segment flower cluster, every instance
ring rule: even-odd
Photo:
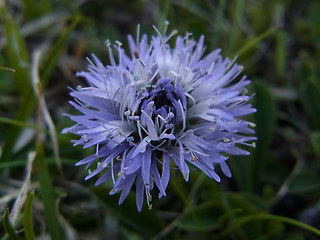
[[[135,184],[137,209],[141,211],[145,194],[147,203],[151,207],[151,191],[155,186],[159,191],[159,198],[166,195],[166,190],[169,180],[171,167],[178,168],[187,182],[189,177],[189,168],[192,164],[219,183],[220,179],[215,170],[218,165],[224,174],[230,178],[231,173],[226,163],[229,155],[246,155],[250,153],[238,146],[245,145],[253,146],[255,137],[250,136],[255,132],[250,128],[255,125],[238,117],[254,113],[255,109],[248,103],[250,99],[245,88],[250,82],[244,77],[237,79],[243,67],[228,59],[223,59],[218,49],[203,57],[205,49],[203,35],[197,42],[188,35],[177,37],[174,48],[168,42],[176,32],[169,35],[161,34],[156,30],[158,35],[152,36],[150,42],[145,34],[139,39],[139,30],[136,41],[128,35],[130,54],[126,54],[119,41],[113,46],[118,56],[115,61],[110,42],[107,43],[111,65],[104,66],[96,56],[92,55],[93,61],[87,71],[78,73],[78,76],[85,78],[88,83],[87,87],[79,87],[70,93],[74,100],[69,103],[82,113],[76,116],[68,115],[76,124],[62,132],[79,135],[80,139],[73,141],[75,145],[81,145],[85,148],[96,146],[96,152],[75,164],[94,168],[85,179],[89,179],[99,174],[96,186],[112,178],[113,188],[109,194],[121,192],[119,204],[124,201],[133,185]]]

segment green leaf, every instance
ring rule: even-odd
[[[149,237],[154,235],[160,231],[164,227],[164,223],[162,221],[157,215],[155,211],[149,210],[145,207],[143,207],[142,212],[138,212],[133,194],[129,194],[123,204],[119,206],[117,196],[109,196],[107,193],[108,189],[101,187],[93,187],[92,191],[106,211],[116,217],[119,221],[128,226],[136,230]]]
[[[254,188],[257,192],[260,188],[260,178],[263,170],[265,157],[267,156],[270,144],[273,136],[276,123],[276,117],[277,113],[276,108],[276,103],[272,95],[267,87],[263,84],[259,82],[255,81],[253,84],[253,89],[256,94],[254,97],[254,107],[258,110],[254,115],[254,122],[256,125],[256,136],[258,139],[256,143],[256,148],[252,155],[254,157],[253,168],[253,178],[252,180],[255,184]]]
[[[254,159],[253,156],[234,156],[230,157],[230,161],[227,163],[230,165],[232,174],[235,180],[237,187],[240,191],[245,191],[252,192],[254,188],[253,174],[253,163]],[[254,151],[250,149],[249,149],[249,151]]]
[[[246,214],[253,213],[261,211],[266,211],[268,210],[268,206],[266,202],[262,198],[257,195],[251,193],[241,192],[234,193],[230,192],[225,192],[227,193],[221,193],[222,202],[225,208],[225,210],[240,209],[242,210],[239,214],[243,215]]]
[[[12,240],[23,240],[23,238],[17,234],[17,233],[11,224],[9,218],[9,208],[7,208],[3,216],[3,224],[5,231]]]
[[[268,88],[262,83],[256,81],[251,84],[250,92],[254,92],[256,94],[253,98],[253,106],[257,109],[256,113],[249,117],[249,120],[253,122],[256,126],[255,128],[257,140],[256,144],[256,148],[249,148],[248,151],[251,152],[251,156],[239,156],[233,157],[232,161],[229,162],[238,187],[242,191],[246,191],[250,192],[255,191],[257,192],[261,190],[260,183],[261,185],[261,179],[265,158],[267,155],[270,144],[273,136],[276,120],[276,103]]]
[[[183,178],[179,178],[177,179],[176,179],[170,183],[169,187],[172,187],[177,195],[183,203],[185,206],[185,208],[188,208],[190,206],[190,202],[188,198],[188,192],[185,186],[186,186]]]
[[[290,178],[288,186],[288,191],[291,193],[296,194],[300,194],[309,193],[314,191],[317,192],[320,190],[320,177],[318,173],[317,175],[317,172],[310,170],[305,170],[296,174],[295,174]]]
[[[184,213],[182,215],[178,220],[178,224],[177,226],[181,229],[192,231],[194,231],[215,230],[219,228],[219,220],[220,218],[224,213],[223,207],[219,203],[207,202],[192,208],[188,208],[188,210]]]
[[[305,111],[311,123],[314,128],[320,129],[320,110],[319,106],[320,100],[320,90],[316,83],[310,80],[306,80],[301,83],[299,91],[300,93],[300,98]]]
[[[316,155],[316,156],[320,157],[320,131],[315,131],[317,132],[313,132],[311,135],[311,141],[314,151]]]
[[[287,233],[285,237],[285,240],[305,240],[305,236],[301,233],[297,233],[291,232],[293,233]]]
[[[34,240],[35,238],[34,232],[33,229],[32,210],[32,203],[35,194],[33,190],[28,196],[25,203],[25,206],[23,214],[23,218],[24,232],[26,240]]]
[[[229,212],[229,221],[232,222],[243,216],[263,211],[267,211],[268,207],[267,203],[261,198],[255,194],[242,192],[238,193],[233,193],[230,192],[226,193],[221,193],[221,201],[223,204],[224,212]],[[238,232],[239,236],[245,239],[253,239],[259,236],[263,233],[263,226],[259,223],[255,222],[250,225],[245,225],[238,228]],[[224,215],[222,218],[226,218]]]

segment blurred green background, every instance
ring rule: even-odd
[[[52,1],[46,0],[0,0],[0,215],[0,239],[155,239],[294,239],[320,239],[320,26],[320,1],[268,0],[153,0],[111,0],[105,1],[71,0]],[[155,191],[151,212],[145,206],[140,214],[136,210],[134,193],[130,194],[122,206],[117,206],[119,195],[109,196],[110,184],[94,188],[94,180],[84,181],[87,171],[82,167],[74,167],[75,163],[95,150],[83,150],[79,147],[72,147],[70,140],[73,136],[60,134],[62,129],[73,124],[68,118],[61,116],[63,112],[75,113],[68,103],[68,86],[73,87],[84,83],[75,77],[75,72],[86,69],[87,59],[94,52],[106,65],[108,61],[107,49],[104,43],[106,39],[122,41],[125,49],[127,33],[135,35],[137,24],[141,24],[142,33],[156,34],[151,25],[163,28],[165,20],[170,21],[169,30],[177,29],[183,35],[190,31],[197,40],[202,33],[206,38],[207,53],[221,47],[223,56],[233,58],[238,56],[237,62],[244,66],[244,74],[253,81],[249,90],[251,94],[255,93],[252,102],[259,111],[249,119],[255,123],[258,140],[251,156],[229,158],[233,175],[231,179],[223,177],[220,184],[206,177],[201,171],[192,168],[189,182],[185,182],[180,174],[173,170],[166,197],[159,200]]]

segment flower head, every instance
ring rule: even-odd
[[[76,165],[96,166],[85,179],[91,178],[100,173],[96,186],[112,178],[113,188],[109,194],[121,192],[119,204],[123,202],[135,183],[137,209],[141,210],[145,194],[149,207],[151,207],[151,190],[156,187],[159,191],[159,198],[165,196],[172,165],[179,169],[187,182],[189,177],[189,166],[193,165],[201,170],[207,175],[219,182],[220,178],[214,169],[219,166],[224,174],[230,178],[231,173],[226,163],[229,155],[246,155],[250,153],[238,146],[251,144],[255,137],[249,136],[255,132],[250,128],[252,124],[238,117],[256,112],[248,102],[250,99],[245,88],[250,82],[244,77],[237,79],[243,68],[231,60],[222,58],[218,49],[204,56],[204,36],[195,42],[188,33],[185,37],[177,36],[174,48],[167,42],[175,33],[168,35],[157,33],[157,36],[152,36],[150,42],[145,34],[139,40],[139,31],[135,40],[128,35],[130,54],[125,53],[118,41],[114,46],[119,57],[115,60],[109,40],[107,44],[109,51],[110,65],[104,66],[95,55],[87,71],[77,74],[86,79],[88,86],[72,90],[71,95],[75,100],[70,102],[82,114],[75,116],[68,115],[76,124],[69,128],[64,129],[64,133],[72,133],[80,136],[79,140],[74,140],[74,145],[81,145],[85,148],[96,146],[96,153],[79,161]]]

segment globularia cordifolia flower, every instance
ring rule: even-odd
[[[109,51],[110,65],[104,66],[95,55],[87,71],[78,73],[78,76],[85,78],[88,83],[87,87],[79,87],[70,93],[74,100],[69,103],[82,113],[76,116],[67,115],[77,124],[69,128],[64,129],[64,133],[72,133],[82,137],[78,140],[74,140],[74,145],[81,145],[85,148],[95,146],[96,153],[80,161],[76,165],[94,166],[95,170],[89,172],[86,180],[100,173],[96,186],[112,178],[113,188],[109,194],[121,192],[119,204],[124,201],[133,185],[135,184],[137,209],[141,211],[145,194],[147,203],[151,207],[151,189],[159,188],[159,198],[166,195],[165,191],[169,181],[171,167],[178,168],[187,182],[189,177],[189,167],[193,165],[215,180],[221,181],[215,170],[218,165],[226,176],[230,177],[231,173],[226,163],[229,155],[246,155],[250,153],[238,147],[242,145],[253,145],[254,137],[249,135],[255,133],[251,128],[254,124],[238,118],[256,111],[248,102],[250,99],[245,88],[250,82],[244,77],[236,80],[243,68],[231,60],[222,58],[218,49],[204,56],[204,35],[197,41],[190,38],[190,33],[184,37],[178,36],[174,48],[167,42],[176,32],[167,36],[159,34],[149,39],[145,34],[139,40],[139,30],[136,41],[128,35],[130,53],[126,54],[118,41],[114,46],[118,56],[116,61],[108,40],[107,45]]]

